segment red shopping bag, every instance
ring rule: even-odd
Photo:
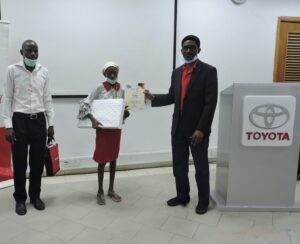
[[[11,166],[11,144],[6,141],[5,136],[5,128],[0,128],[0,182],[3,181],[8,180],[13,178],[13,172]]]
[[[0,166],[0,182],[3,181],[9,180],[13,178],[13,173],[11,168],[1,168]]]
[[[53,144],[51,141],[51,143],[47,145],[44,158],[45,168],[46,166],[46,172],[47,176],[53,176],[57,174],[57,173],[60,169],[59,157],[58,144],[54,142]]]

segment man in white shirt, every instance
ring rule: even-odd
[[[12,151],[14,174],[14,183],[15,189],[14,196],[16,203],[16,213],[20,215],[25,215],[27,211],[25,203],[27,198],[26,185],[26,175],[28,152],[29,147],[29,164],[30,168],[29,185],[29,193],[30,201],[37,210],[45,210],[45,205],[40,198],[41,186],[41,178],[44,166],[43,159],[46,145],[47,135],[49,140],[53,139],[54,131],[53,123],[54,113],[51,102],[51,96],[48,75],[48,70],[37,62],[38,56],[38,46],[35,41],[28,40],[23,43],[20,53],[23,57],[23,61],[9,66],[7,73],[7,78],[4,85],[3,108],[2,115],[4,119],[6,130],[6,140],[12,144]]]

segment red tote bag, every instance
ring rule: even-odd
[[[44,160],[46,161],[44,161],[46,169],[47,176],[53,176],[57,174],[57,173],[60,169],[59,155],[58,144],[56,143],[52,143],[47,145]]]
[[[3,181],[9,180],[13,178],[13,172],[11,166],[11,144],[6,141],[5,136],[5,128],[0,128],[0,182]]]

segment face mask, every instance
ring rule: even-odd
[[[197,60],[198,58],[198,57],[196,54],[193,59],[189,60],[186,60],[184,57],[184,61],[186,64],[191,63]]]
[[[112,85],[113,85],[117,82],[117,78],[113,80],[108,78],[107,77],[107,81]]]
[[[29,67],[35,67],[37,62],[37,59],[35,59],[35,60],[24,57],[24,61],[25,65],[27,65]]]

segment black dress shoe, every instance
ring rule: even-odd
[[[43,201],[39,198],[34,198],[36,199],[32,199],[31,198],[30,203],[33,204],[34,208],[38,210],[43,210],[45,209],[45,205]]]
[[[177,196],[177,197],[170,199],[167,201],[167,205],[170,206],[176,206],[181,205],[185,206],[189,203],[190,199],[190,197],[189,196],[185,197],[184,198],[180,197]]]
[[[201,215],[206,213],[208,209],[208,206],[205,206],[198,203],[198,204],[195,210],[197,214],[200,214]]]
[[[24,202],[16,202],[16,206],[15,210],[18,215],[25,215],[27,212],[26,206]]]

